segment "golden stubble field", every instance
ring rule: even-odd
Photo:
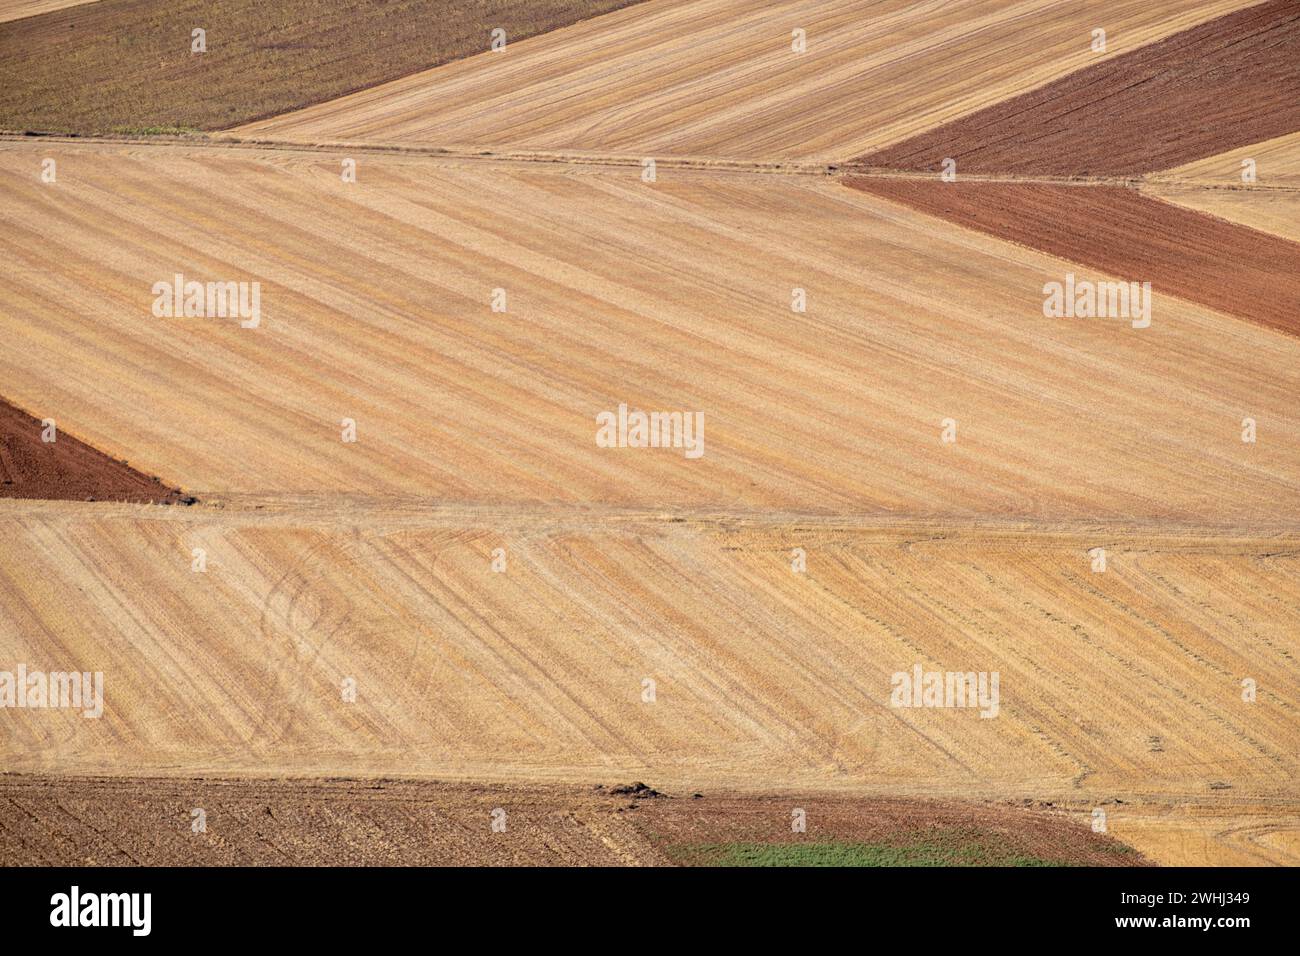
[[[893,0],[883,2],[728,0],[652,0],[523,42],[501,54],[486,53],[234,130],[240,136],[286,140],[424,143],[434,146],[764,159],[847,160],[1048,82],[1106,57],[1113,57],[1251,3],[1240,0],[1165,0],[1157,5],[1138,0],[975,0],[958,4]],[[1091,29],[1107,29],[1106,53],[1094,53],[1088,44]],[[803,30],[806,52],[793,52],[794,30]]]
[[[1249,538],[923,527],[856,527],[840,522],[669,518],[537,509],[524,512],[264,503],[237,511],[22,502],[0,506],[1,656],[105,674],[106,710],[100,721],[63,711],[4,711],[3,764],[9,771],[83,774],[405,776],[484,782],[580,783],[641,778],[673,790],[842,792],[978,799],[1047,799],[1084,814],[1097,805],[1146,852],[1156,850],[1141,834],[1191,825],[1170,813],[1224,814],[1243,804],[1267,810],[1274,857],[1296,850],[1296,629],[1300,616],[1297,534]],[[914,668],[999,672],[997,712],[891,707],[892,675]],[[1087,550],[1107,546],[1108,570],[1093,572]],[[192,571],[193,548],[205,550],[206,572]],[[806,571],[793,570],[793,548],[806,553]],[[1242,699],[1246,678],[1257,681],[1256,700]]]
[[[91,2],[96,2],[96,0],[0,0],[0,23],[38,15],[52,11]]]
[[[670,172],[644,184],[635,170],[360,157],[356,184],[340,182],[338,159],[276,150],[7,144],[0,146],[1,252],[9,263],[1,369],[7,397],[39,418],[54,408],[67,431],[194,494],[348,494],[473,502],[1139,522],[1262,528],[1294,525],[1300,446],[1285,437],[1296,432],[1300,341],[1158,294],[1151,327],[1044,319],[1041,287],[1080,267],[970,232],[821,177]],[[597,447],[595,416],[624,402],[633,408],[703,412],[706,455]],[[152,285],[180,273],[190,279],[260,280],[262,324],[154,317]],[[60,182],[44,185],[35,174],[51,149],[60,155]],[[1260,440],[1242,443],[1242,418],[1256,419]],[[357,443],[340,441],[343,418],[357,422]],[[944,419],[956,421],[956,442],[941,442]],[[507,312],[492,311],[493,290],[505,290]],[[805,291],[806,312],[792,310],[794,289]]]

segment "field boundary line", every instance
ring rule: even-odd
[[[768,176],[799,176],[841,179],[848,176],[908,180],[939,179],[938,172],[894,169],[857,162],[827,162],[781,159],[768,161],[716,156],[643,156],[581,152],[522,151],[357,142],[315,142],[243,137],[222,133],[151,137],[125,136],[84,136],[0,131],[0,143],[51,143],[90,148],[108,146],[223,152],[271,152],[318,157],[340,153],[489,166],[592,169],[639,169],[645,159],[653,159],[657,170],[693,173]],[[1108,186],[1139,190],[1145,187],[1175,185],[1191,189],[1300,193],[1300,185],[1255,184],[1250,186],[1174,177],[1161,173],[1116,177],[1062,176],[1027,174],[962,173],[960,182],[1056,185],[1078,187]]]
[[[375,530],[422,528],[488,528],[550,533],[678,532],[685,535],[778,532],[796,537],[841,536],[913,544],[955,542],[1014,543],[1030,539],[1061,546],[1127,545],[1130,550],[1236,550],[1268,558],[1300,555],[1300,522],[1221,526],[1153,520],[1118,523],[1073,520],[1029,521],[1017,517],[965,516],[836,512],[745,511],[703,508],[660,508],[608,505],[457,503],[435,498],[333,494],[272,495],[200,493],[198,503],[189,507],[106,502],[0,498],[0,519],[99,520],[157,520],[229,526],[353,526],[362,520]]]

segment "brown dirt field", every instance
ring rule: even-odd
[[[1223,16],[1129,53],[1091,66],[1030,92],[862,157],[861,162],[880,168],[937,171],[946,156],[956,160],[958,173],[1015,173],[1069,176],[1129,176],[1171,167],[1241,146],[1300,130],[1300,6],[1292,0],[1275,0]],[[1108,26],[1103,16],[1096,25]]]
[[[151,478],[112,458],[60,430],[54,442],[42,442],[42,421],[0,399],[0,498],[91,500],[143,503],[175,503],[184,499],[181,493],[162,484],[158,478]]]
[[[409,781],[100,778],[0,776],[0,865],[667,865],[675,859],[677,846],[743,841],[779,843],[845,841],[888,844],[926,839],[953,840],[1004,847],[1009,853],[1080,865],[1144,865],[1142,857],[1114,839],[1093,833],[1078,815],[1006,803],[833,797],[708,795],[695,799],[688,793],[645,799],[615,794],[612,787],[477,786]],[[791,833],[791,809],[806,811],[807,832]],[[491,830],[492,811],[505,809],[506,831]],[[196,807],[205,810],[205,832],[191,829]]]
[[[1300,244],[1119,187],[1029,183],[969,182],[942,183],[937,179],[869,177],[846,178],[848,186],[890,199],[970,228],[1107,273],[1126,281],[1151,281],[1153,292],[1175,296],[1293,335],[1300,335]]]
[[[255,0],[123,0],[83,5],[0,24],[0,128],[91,133],[221,128],[307,106],[489,49],[492,29],[503,28],[510,43],[628,5],[632,0],[414,0],[282,0],[273,4]],[[191,54],[191,30],[206,29],[207,53]]]

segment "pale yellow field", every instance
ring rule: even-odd
[[[546,151],[586,151],[644,156],[702,156],[846,160],[1002,100],[1087,66],[1250,4],[1241,0],[1014,0],[827,2],[820,0],[652,0],[643,4],[322,104],[239,128],[238,135],[310,141],[371,141]],[[1093,28],[1107,30],[1107,52],[1101,55],[1090,50]],[[806,53],[792,52],[792,32],[805,30]]]
[[[1242,538],[1147,533],[1005,532],[955,525],[857,528],[837,522],[594,516],[582,509],[430,509],[268,500],[190,509],[0,502],[0,657],[54,670],[104,671],[106,707],[101,721],[53,710],[0,710],[0,765],[12,771],[79,773],[401,775],[484,781],[582,782],[645,779],[676,789],[804,790],[1176,805],[1267,802],[1277,817],[1295,812],[1300,741],[1300,535]],[[890,707],[892,673],[928,669],[1000,672],[999,713]],[[1270,851],[1296,863],[1294,833],[1271,838]],[[1086,549],[1101,543],[1110,551],[1105,573],[1091,571]],[[1154,824],[1136,816],[1131,838],[1140,849]],[[807,572],[791,570],[791,548],[806,549]],[[1242,679],[1258,680],[1258,700],[1242,701]],[[207,572],[190,570],[195,546],[207,551]],[[505,571],[490,569],[494,548],[505,549]],[[342,699],[346,678],[356,679],[357,702]],[[1108,810],[1116,826],[1128,817],[1119,804]],[[646,678],[655,681],[655,701],[643,700]]]
[[[68,7],[93,2],[97,0],[0,0],[0,22],[10,21],[41,14]]]
[[[336,159],[274,151],[9,143],[0,146],[0,252],[7,264],[0,375],[8,399],[110,453],[201,496],[298,492],[481,503],[559,503],[706,510],[1180,523],[1269,529],[1297,525],[1300,340],[1157,295],[1150,329],[1134,330],[1123,320],[1067,322],[1042,318],[1042,284],[1080,269],[843,187],[826,177],[663,172],[657,184],[642,183],[635,169],[591,170],[360,156],[357,184],[340,183]],[[177,272],[201,280],[260,280],[262,326],[243,330],[234,320],[154,318],[151,287]],[[597,448],[595,415],[622,402],[647,410],[703,411],[706,454],[692,461],[679,450]],[[40,157],[58,157],[58,183],[39,181]],[[1258,421],[1258,443],[1240,441],[1244,416]],[[492,289],[507,290],[508,313],[490,310]],[[341,442],[341,419],[357,421],[357,443]],[[807,313],[790,310],[793,288],[807,290]],[[956,444],[940,441],[943,419],[957,420]]]
[[[1228,798],[1215,804],[1203,805],[1188,803],[1172,806],[1157,803],[1106,809],[1108,814],[1108,832],[1128,845],[1139,846],[1151,858],[1169,866],[1217,865],[1222,866],[1295,866],[1300,859],[1300,804],[1281,805]]]

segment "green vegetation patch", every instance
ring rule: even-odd
[[[948,840],[941,839],[894,845],[838,841],[790,843],[730,843],[679,845],[666,848],[669,858],[678,865],[697,866],[860,867],[969,867],[984,866],[1039,867],[1072,865],[1067,862],[1030,856],[1006,848],[979,842],[954,844]]]

